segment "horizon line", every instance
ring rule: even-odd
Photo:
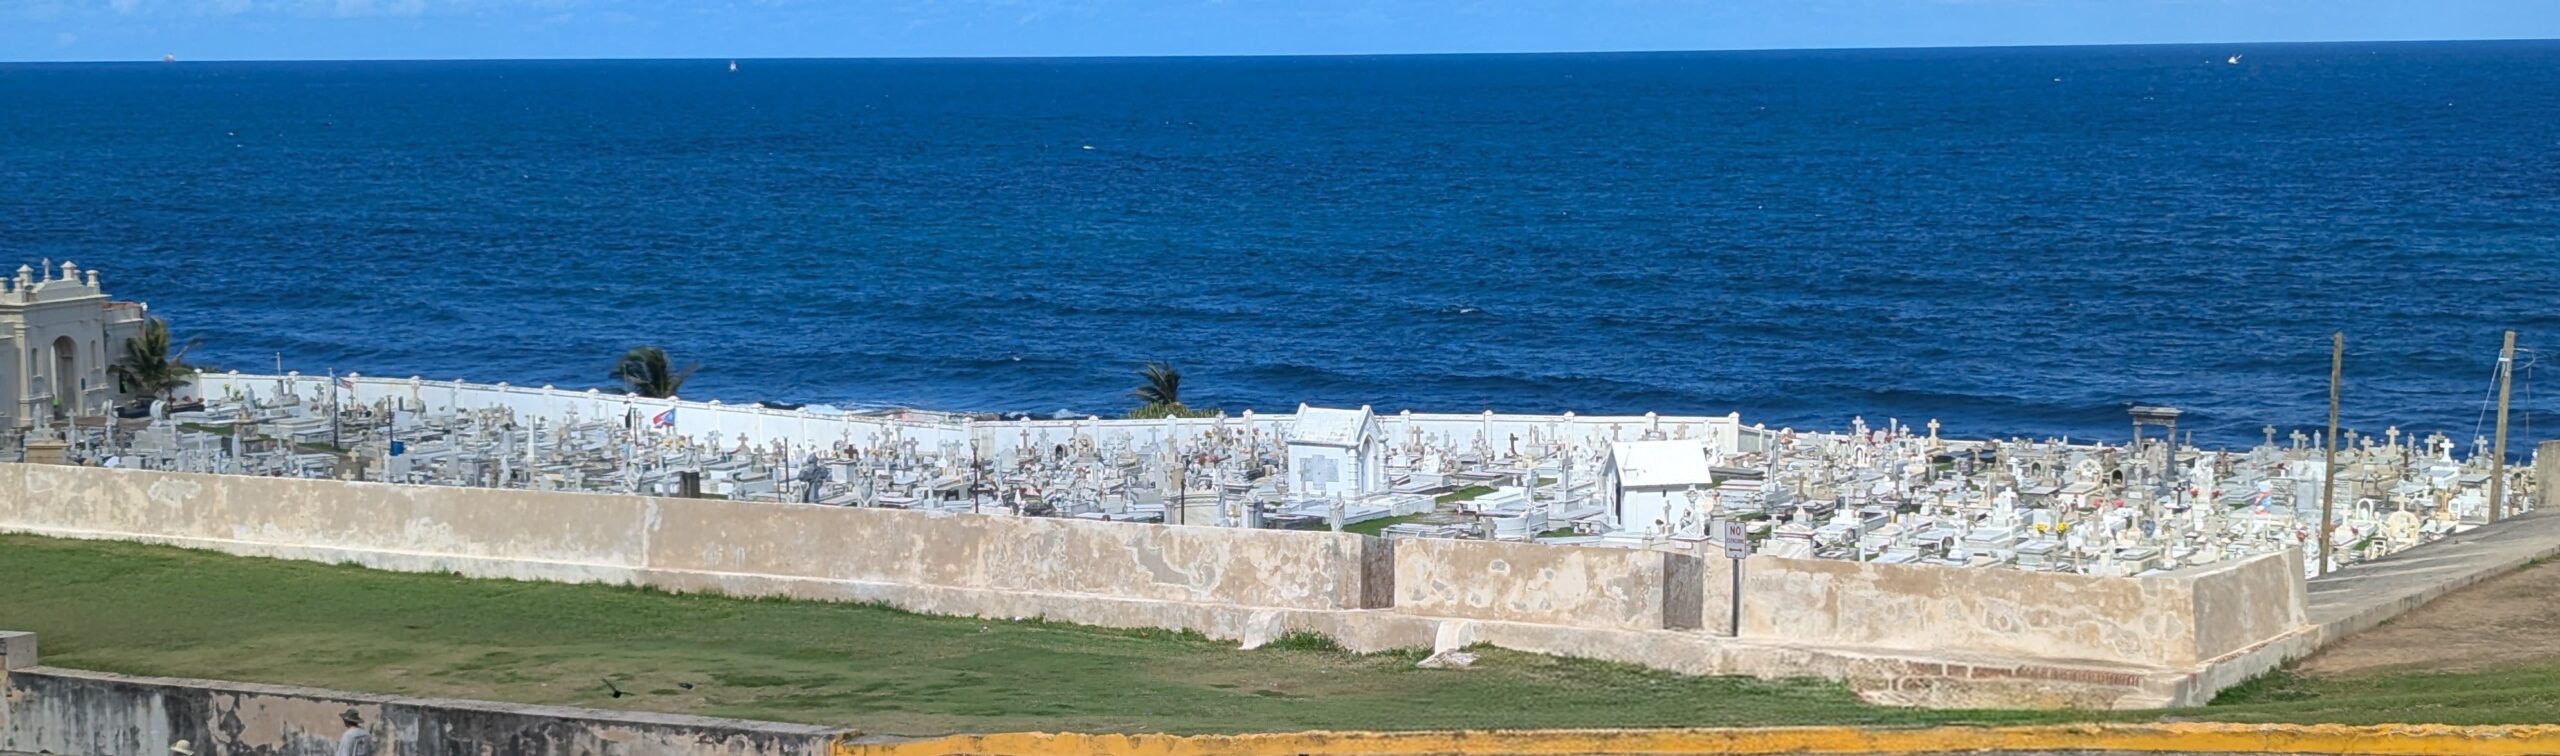
[[[0,59],[0,65],[36,64],[303,63],[512,62],[717,61],[1050,61],[1339,58],[1495,57],[1508,56],[1655,55],[1730,53],[1997,50],[2226,46],[2230,45],[2297,46],[2368,44],[2397,45],[2415,44],[2560,42],[2560,37],[2518,37],[2514,38],[2448,38],[2139,42],[2072,44],[2036,43],[1965,45],[1889,45],[1829,47],[1750,47],[1657,49],[1284,53],[1181,53],[1110,55],[884,55],[862,56],[604,56],[404,58],[226,58]]]

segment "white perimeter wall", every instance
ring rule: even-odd
[[[1221,428],[1286,438],[1293,415],[1248,413],[1223,418],[909,422],[872,417],[853,417],[686,400],[652,399],[585,391],[401,378],[354,377],[351,389],[340,389],[340,402],[369,404],[393,397],[432,412],[508,408],[520,419],[612,419],[636,415],[642,423],[668,409],[676,409],[675,434],[703,439],[717,432],[726,447],[742,434],[758,442],[787,441],[794,447],[831,447],[841,442],[868,447],[884,437],[891,443],[914,440],[919,450],[968,454],[974,438],[980,455],[997,456],[1025,448],[1046,448],[1086,437],[1101,445],[1153,446],[1168,438],[1191,438]],[[1472,446],[1480,436],[1496,451],[1510,449],[1514,435],[1523,446],[1531,439],[1572,439],[1587,448],[1610,441],[1639,439],[1647,430],[1710,440],[1713,448],[1729,453],[1761,450],[1771,432],[1743,427],[1738,414],[1718,416],[1600,416],[1501,414],[1435,414],[1408,412],[1378,415],[1384,442],[1401,446],[1419,433],[1426,442]],[[197,375],[193,387],[178,393],[218,400],[233,396],[271,398],[290,393],[307,401],[326,401],[332,390],[328,376],[226,374]]]

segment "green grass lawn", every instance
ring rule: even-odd
[[[294,684],[373,692],[665,711],[846,726],[890,734],[1057,729],[1189,732],[1270,730],[1840,724],[2026,723],[2127,715],[2081,713],[1921,711],[1864,705],[1838,684],[1687,677],[1628,666],[1489,650],[1475,669],[1416,670],[1419,651],[1357,656],[1305,641],[1251,651],[1187,634],[921,616],[870,606],[673,595],[628,588],[482,580],[229,556],[155,546],[0,535],[0,628],[37,631],[46,664],[102,671]],[[2246,703],[2178,713],[2182,716],[2260,721],[2544,721],[2560,718],[2560,666],[2448,678],[2409,676],[2340,680],[2272,679],[2234,694]],[[630,695],[610,699],[607,677]]]
[[[2194,718],[2226,721],[2360,724],[2419,723],[2468,725],[2560,723],[2560,659],[2542,658],[2476,672],[2448,673],[2393,671],[2316,678],[2283,670],[2224,691],[2211,706],[2179,713]],[[2542,628],[2538,632],[2560,632],[2560,628]]]
[[[1380,536],[1386,528],[1394,525],[1422,521],[1427,515],[1417,514],[1374,519],[1344,526],[1343,532],[1371,536]]]

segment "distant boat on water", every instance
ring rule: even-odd
[[[164,54],[161,62],[168,63],[174,63],[177,59],[174,54]]]
[[[2234,54],[2227,58],[2226,63],[2230,65],[2239,65],[2242,55]]]
[[[728,63],[728,71],[734,73],[739,69],[736,61],[733,60]]]

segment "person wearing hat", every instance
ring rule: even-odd
[[[182,739],[175,742],[169,749],[170,753],[177,754],[181,756],[196,756],[196,752],[192,747],[190,741]]]
[[[359,712],[353,708],[347,708],[341,715],[341,720],[347,728],[339,740],[334,756],[376,756],[376,748],[374,739],[370,732],[363,728]]]

